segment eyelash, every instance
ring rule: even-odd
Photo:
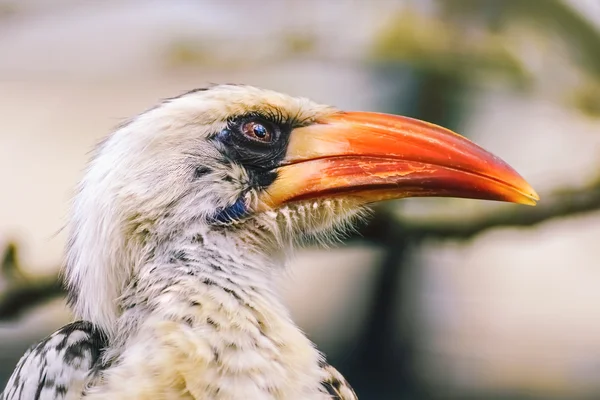
[[[281,110],[275,108],[259,112],[251,112],[241,117],[236,118],[228,121],[228,126],[230,129],[241,122],[250,120],[251,119],[257,119],[264,122],[277,127],[281,127],[285,126],[289,124],[288,120]]]

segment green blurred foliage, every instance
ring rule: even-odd
[[[486,79],[492,73],[504,77],[524,88],[530,80],[530,75],[517,56],[512,52],[502,36],[488,31],[475,35],[460,29],[450,21],[429,17],[413,11],[403,9],[390,18],[376,37],[371,55],[373,60],[380,63],[401,62],[420,69],[450,76],[454,79],[472,79],[475,75]]]

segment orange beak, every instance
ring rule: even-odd
[[[406,117],[368,112],[339,112],[310,125],[293,130],[284,160],[277,170],[278,178],[261,196],[261,209],[275,208],[283,204],[296,201],[339,196],[352,197],[360,204],[392,199],[423,196],[454,197],[493,200],[535,205],[539,197],[532,187],[513,169],[503,161],[460,135],[436,125]]]

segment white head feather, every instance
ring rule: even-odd
[[[71,296],[71,302],[78,317],[91,321],[110,334],[120,313],[118,299],[140,266],[151,258],[155,248],[179,233],[190,223],[203,223],[216,209],[230,205],[238,199],[248,185],[248,177],[244,169],[234,164],[223,165],[223,157],[215,143],[208,140],[225,127],[231,118],[251,112],[271,113],[308,122],[337,111],[333,108],[317,104],[304,98],[295,98],[275,92],[247,86],[222,85],[203,90],[197,90],[169,100],[125,123],[99,145],[83,179],[73,203],[66,263],[64,274]],[[351,208],[338,203],[319,208],[311,203],[287,206],[280,210],[273,210],[252,218],[253,235],[262,232],[266,251],[273,251],[266,243],[282,245],[305,233],[313,233],[342,224],[352,213]],[[197,166],[208,166],[212,172],[197,179],[192,179]],[[242,238],[248,225],[232,226],[230,231],[237,231]],[[270,234],[270,238],[264,238],[265,228]]]

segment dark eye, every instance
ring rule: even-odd
[[[254,121],[250,121],[244,123],[241,127],[241,131],[247,136],[255,140],[263,142],[268,143],[272,141],[272,129],[267,125],[260,122]]]

